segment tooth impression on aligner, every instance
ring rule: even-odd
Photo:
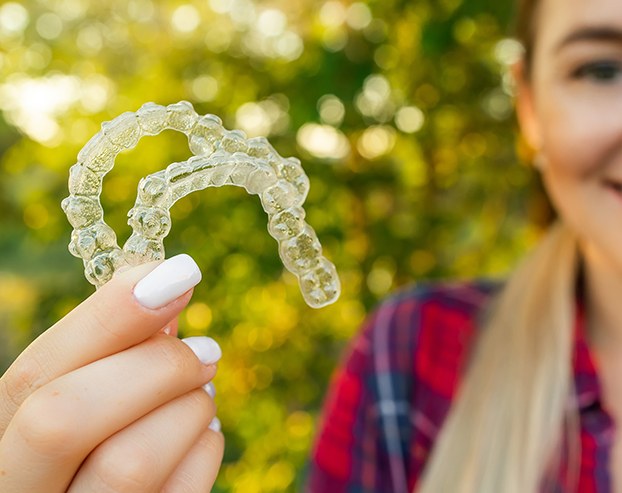
[[[62,201],[62,207],[74,229],[69,247],[72,254],[83,259],[87,279],[98,287],[110,280],[116,269],[122,266],[163,259],[165,255],[163,241],[172,226],[169,210],[177,200],[193,192],[207,188],[228,185],[243,187],[250,194],[258,195],[268,218],[268,230],[278,243],[279,254],[285,267],[297,277],[303,297],[310,306],[318,308],[336,301],[340,293],[340,284],[335,266],[322,255],[322,247],[313,229],[306,223],[303,205],[309,190],[309,180],[297,158],[281,158],[265,137],[247,138],[241,130],[226,130],[216,115],[199,116],[189,102],[182,101],[165,107],[154,103],[146,103],[136,113],[126,112],[111,121],[103,123],[101,131],[91,138],[78,155],[78,162],[70,169],[69,186],[70,195]],[[103,210],[99,200],[103,178],[112,168],[117,154],[123,150],[133,148],[143,136],[158,134],[168,128],[187,134],[192,157],[186,161],[173,164],[140,180],[136,202],[128,214],[128,223],[133,231],[123,248],[119,248],[114,231],[103,221]]]

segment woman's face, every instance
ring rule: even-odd
[[[531,76],[520,84],[518,103],[519,114],[526,136],[540,153],[541,169],[546,188],[561,217],[579,236],[587,261],[603,262],[622,273],[622,0],[541,0]]]

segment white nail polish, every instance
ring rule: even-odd
[[[202,386],[203,390],[211,397],[214,398],[216,394],[216,390],[214,385],[212,382],[208,382],[208,383]]]
[[[182,342],[189,346],[190,348],[203,364],[212,364],[217,362],[221,358],[222,354],[221,348],[216,341],[208,337],[190,337],[182,339]]]
[[[216,417],[215,416],[208,426],[208,428],[212,430],[212,431],[219,432],[221,431],[221,424],[220,420]]]
[[[151,309],[156,309],[164,306],[171,302],[196,285],[201,281],[201,273],[197,264],[189,255],[182,254],[167,259],[136,284],[134,288],[134,295],[138,302],[145,307]]]

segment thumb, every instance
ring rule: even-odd
[[[17,359],[0,380],[0,425],[7,421],[22,403],[33,391],[54,379],[90,363],[129,348],[149,338],[177,316],[190,300],[193,288],[201,279],[200,270],[192,258],[183,253],[160,263],[154,262],[137,266],[120,273],[34,341]]]

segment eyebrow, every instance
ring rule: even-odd
[[[567,46],[575,43],[584,41],[607,42],[613,42],[622,44],[622,30],[615,27],[603,26],[594,26],[592,27],[585,27],[572,32],[559,43],[556,50],[558,52]]]

